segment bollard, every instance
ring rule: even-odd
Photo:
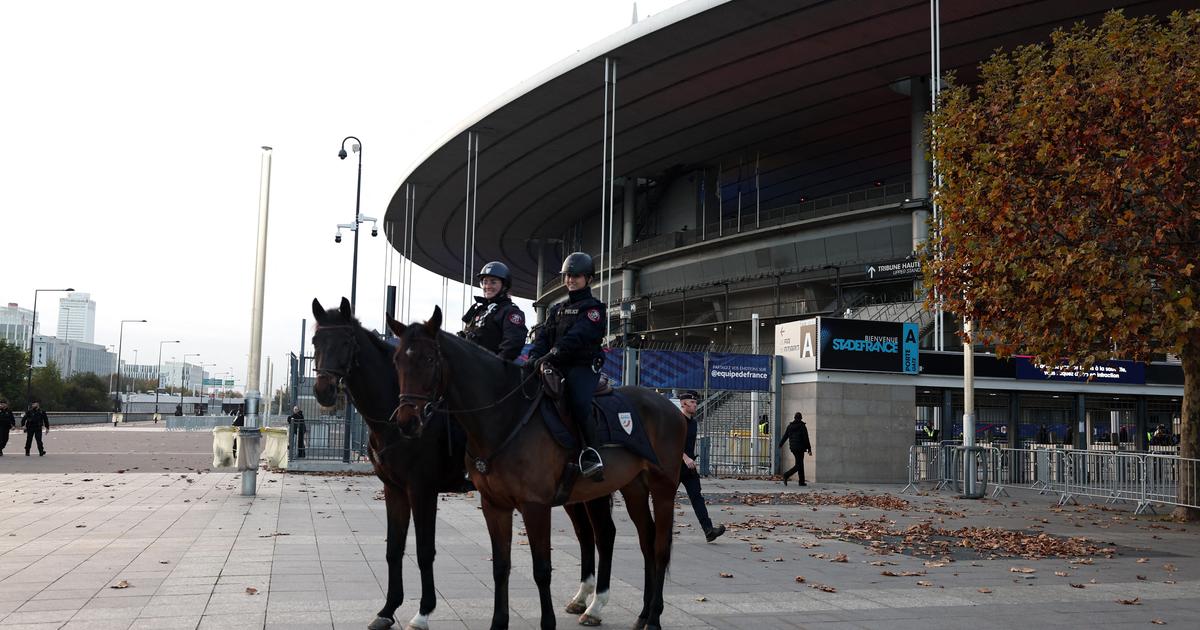
[[[962,499],[979,499],[983,497],[986,491],[986,480],[980,482],[978,478],[978,469],[979,459],[984,451],[983,447],[973,446],[961,447],[963,455],[963,474],[964,478]]]

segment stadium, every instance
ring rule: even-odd
[[[1111,8],[1133,15],[1160,15],[1197,6],[1193,2],[1090,0],[948,1],[935,14],[929,1],[895,0],[856,3],[829,1],[690,0],[594,43],[502,94],[432,148],[405,174],[385,212],[393,247],[416,264],[450,279],[468,282],[482,262],[501,259],[514,269],[513,295],[533,299],[539,314],[566,295],[557,271],[565,253],[586,250],[598,260],[597,294],[609,305],[610,346],[622,350],[624,378],[664,389],[698,384],[693,378],[648,382],[646,375],[697,360],[706,396],[705,444],[715,471],[771,475],[783,464],[770,438],[799,410],[805,414],[814,443],[813,476],[817,481],[903,481],[909,445],[961,436],[962,366],[953,315],[939,318],[924,308],[916,250],[927,234],[930,171],[923,142],[933,63],[968,84],[991,52],[1046,40],[1052,31],[1082,21],[1093,25]],[[1177,434],[1183,373],[1176,362],[1108,365],[1112,375],[1048,373],[1022,357],[1003,362],[983,353],[977,361],[979,442],[1147,449],[1157,425]],[[709,377],[716,356],[771,355],[767,390],[716,388]],[[904,360],[888,361],[862,349],[893,347],[904,336]]]

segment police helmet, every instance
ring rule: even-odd
[[[594,264],[591,256],[583,252],[575,252],[568,255],[563,261],[560,273],[570,275],[584,275],[590,277],[595,273],[594,268]]]
[[[490,276],[499,279],[506,290],[511,287],[511,280],[509,268],[504,263],[497,261],[491,261],[484,265],[476,277],[476,283],[484,276]]]

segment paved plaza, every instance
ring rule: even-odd
[[[770,481],[709,479],[704,483],[715,521],[730,528],[715,544],[706,544],[682,494],[663,625],[670,628],[1003,628],[1029,626],[1195,626],[1200,618],[1200,570],[1197,528],[1152,516],[1134,517],[1129,506],[1056,506],[1054,498],[1027,492],[985,501],[960,501],[949,494],[901,495],[899,486],[787,486]],[[240,476],[233,472],[145,471],[48,472],[56,457],[67,467],[69,455],[61,450],[42,459],[4,456],[0,476],[0,628],[157,628],[365,628],[382,602],[386,579],[382,485],[372,476],[260,473],[258,497],[240,497]],[[492,608],[490,552],[477,494],[444,496],[440,503],[435,571],[439,594],[431,628],[487,628]],[[629,628],[640,604],[641,559],[634,530],[617,500],[618,534],[612,596],[604,612],[604,627]],[[517,518],[511,598],[513,628],[536,627],[538,606],[528,550]],[[578,550],[564,513],[554,511],[554,599],[564,604],[577,587]],[[405,565],[406,598],[397,618],[405,622],[415,613],[419,584],[411,529]],[[1027,558],[1006,556],[1007,534],[981,526],[1020,532]],[[997,541],[998,549],[981,553],[955,545],[957,536]],[[575,617],[561,612],[558,627],[576,627]]]

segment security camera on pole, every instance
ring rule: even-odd
[[[341,243],[341,230],[346,229],[354,232],[354,241],[352,271],[352,281],[350,301],[352,311],[356,312],[356,296],[358,253],[359,247],[359,225],[368,221],[372,222],[371,236],[376,237],[378,233],[377,228],[377,218],[363,216],[360,211],[362,172],[362,145],[360,140],[353,136],[347,136],[342,142],[338,157],[343,160],[348,156],[346,149],[346,141],[353,140],[351,151],[358,154],[358,167],[356,196],[355,219],[353,223],[347,224],[338,224],[338,230],[335,236],[335,243]],[[351,432],[351,424],[354,411],[352,404],[348,400],[345,427],[345,433],[343,461],[348,463],[350,458]]]

